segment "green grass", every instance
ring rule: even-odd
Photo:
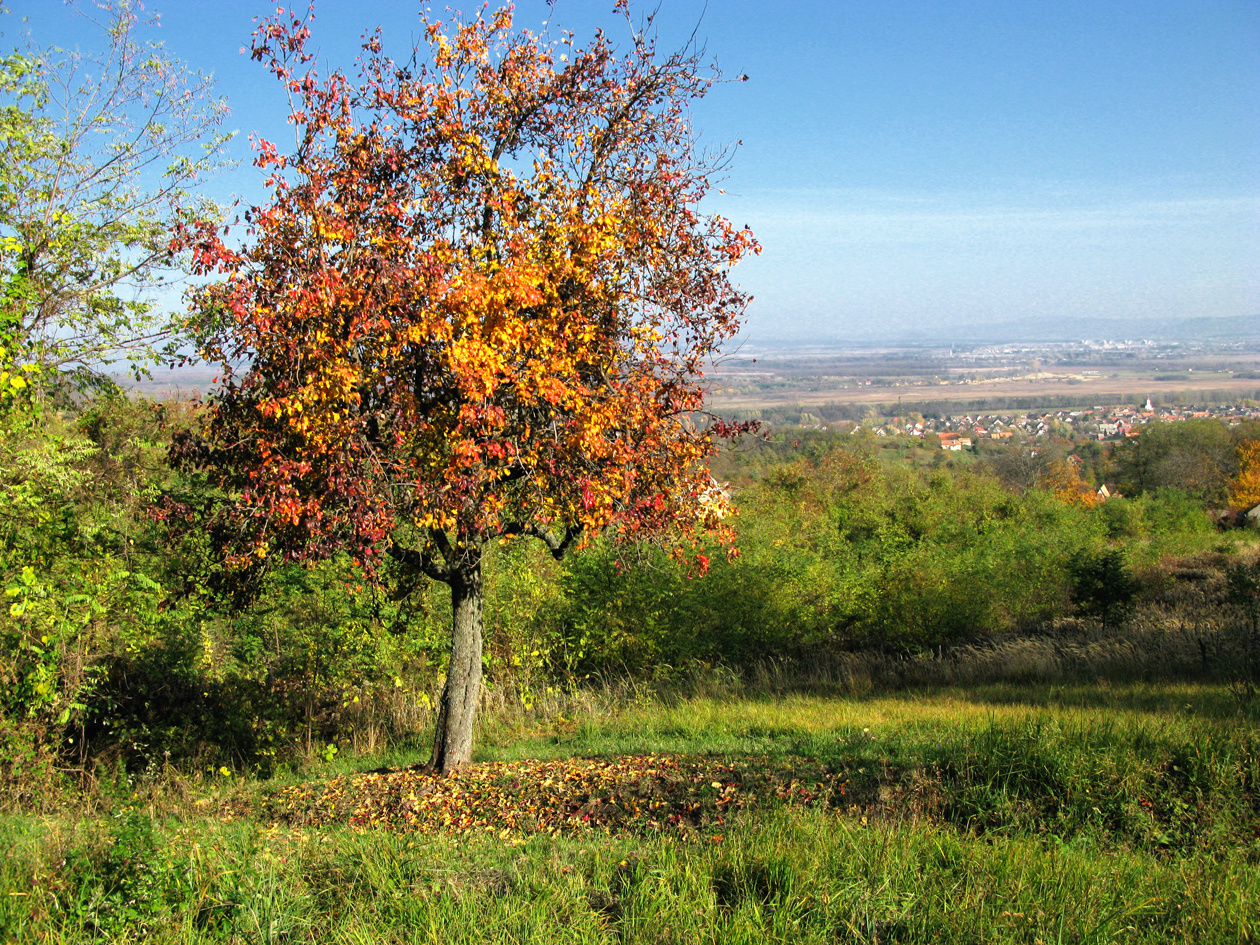
[[[102,817],[5,817],[0,823],[0,940],[214,942],[1044,942],[1253,942],[1260,938],[1260,722],[1254,698],[1215,685],[1136,685],[1121,687],[995,687],[861,698],[719,696],[655,701],[642,697],[618,708],[587,698],[549,716],[489,719],[478,761],[501,762],[674,753],[777,768],[810,758],[830,768],[849,790],[826,805],[757,807],[685,832],[662,829],[452,836],[275,823],[261,813],[282,785],[222,781],[176,803],[160,792],[121,800]],[[383,760],[363,758],[306,774],[319,780],[379,767]],[[230,787],[258,813],[225,820],[223,797]],[[418,757],[395,753],[387,762],[403,766]]]

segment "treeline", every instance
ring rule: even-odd
[[[60,406],[9,390],[0,413],[0,563],[7,598],[0,633],[0,779],[16,799],[63,776],[226,766],[262,769],[305,754],[371,747],[428,725],[449,638],[449,589],[389,571],[374,586],[338,557],[309,568],[279,562],[245,595],[217,559],[208,535],[184,527],[167,513],[175,505],[214,503],[222,498],[193,475],[177,473],[166,460],[170,441],[195,421],[195,408],[112,395]],[[1245,478],[1230,431],[1213,420],[1215,435],[1186,438],[1190,425],[1157,430],[1138,454],[1117,460],[1139,476],[1129,496],[1097,505],[1071,468],[1017,452],[980,458],[968,467],[909,465],[871,439],[814,440],[771,463],[736,491],[738,552],[714,545],[673,555],[664,547],[597,541],[558,564],[536,542],[495,545],[486,566],[486,676],[498,694],[528,702],[544,689],[612,673],[647,677],[715,663],[743,672],[766,660],[810,660],[862,648],[905,653],[1046,627],[1070,615],[1105,627],[1119,624],[1160,572],[1160,560],[1232,545],[1204,512],[1223,484],[1204,481],[1203,441],[1215,446],[1226,492]]]
[[[580,638],[584,670],[596,671],[611,662],[645,672],[657,661],[702,660],[746,665],[762,658],[814,654],[821,648],[879,647],[913,650],[1040,626],[1073,614],[1110,622],[1121,620],[1139,590],[1137,575],[1151,571],[1167,555],[1188,555],[1217,545],[1221,538],[1196,499],[1172,487],[1098,504],[1081,500],[1057,478],[1014,490],[988,469],[918,468],[886,464],[874,451],[857,445],[787,464],[740,494],[739,556],[727,558],[714,549],[707,576],[701,580],[659,553],[618,566],[618,550],[604,545],[576,560],[565,572],[565,603],[574,615],[566,629],[609,627],[607,636],[590,633]]]
[[[1243,470],[1244,444],[1260,441],[1260,422],[1248,421],[1229,427],[1213,417],[1170,422],[1156,421],[1142,427],[1140,436],[1102,442],[1059,421],[1050,421],[1044,434],[1034,436],[1018,429],[1010,440],[980,439],[970,448],[959,452],[940,450],[938,436],[877,436],[869,427],[826,429],[819,426],[771,428],[767,436],[745,438],[727,445],[713,464],[715,475],[738,485],[759,480],[783,464],[802,460],[817,461],[835,448],[864,450],[883,457],[886,462],[933,468],[981,468],[993,474],[1015,491],[1055,483],[1052,488],[1096,489],[1107,484],[1112,492],[1133,496],[1165,489],[1179,490],[1206,508],[1247,510],[1260,501],[1255,489],[1235,489]]]

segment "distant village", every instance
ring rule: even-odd
[[[1187,419],[1215,417],[1232,426],[1248,420],[1260,419],[1260,405],[1253,401],[1232,405],[1199,407],[1182,405],[1155,406],[1149,399],[1142,405],[1097,406],[1092,408],[1018,411],[933,418],[893,417],[887,423],[852,422],[801,424],[815,429],[856,432],[868,428],[877,436],[938,437],[941,450],[957,451],[971,447],[981,440],[1000,440],[1012,438],[1018,431],[1030,436],[1059,435],[1069,439],[1116,440],[1138,435],[1143,425],[1155,421],[1175,422]]]

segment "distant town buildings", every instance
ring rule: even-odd
[[[1096,406],[1091,409],[1067,409],[968,415],[918,419],[894,417],[885,422],[869,420],[861,425],[848,421],[836,423],[806,423],[800,425],[812,428],[856,432],[864,425],[877,436],[938,437],[941,450],[957,451],[971,447],[981,440],[1008,440],[1018,433],[1033,437],[1055,434],[1075,439],[1119,440],[1139,434],[1143,424],[1156,421],[1173,422],[1182,420],[1215,417],[1230,425],[1260,418],[1260,407],[1245,404],[1214,407],[1201,407],[1180,405],[1155,407],[1149,398],[1140,408],[1132,405]]]

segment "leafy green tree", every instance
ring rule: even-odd
[[[1080,551],[1073,555],[1070,565],[1073,582],[1073,598],[1080,614],[1100,619],[1104,626],[1114,625],[1123,619],[1131,607],[1139,585],[1126,568],[1124,552],[1116,548],[1109,548],[1098,552]]]
[[[27,763],[25,773],[0,763],[0,782],[27,779],[32,762],[86,764],[85,727],[107,671],[110,656],[152,644],[162,636],[161,588],[147,573],[128,532],[146,527],[136,516],[136,500],[151,484],[132,477],[133,493],[116,489],[96,465],[102,451],[77,421],[32,400],[29,387],[7,398],[7,412],[0,404],[0,586],[4,589],[5,607],[0,613],[0,756]]]
[[[1235,447],[1228,428],[1215,418],[1149,423],[1137,437],[1130,438],[1118,446],[1115,456],[1116,469],[1123,493],[1132,495],[1169,489],[1179,490],[1203,503],[1224,504],[1227,500],[1228,485],[1237,468]]]
[[[48,397],[86,388],[114,389],[104,371],[120,360],[139,370],[173,340],[173,326],[157,301],[183,274],[181,226],[190,219],[213,219],[216,208],[192,194],[201,179],[223,163],[223,103],[210,97],[210,80],[192,73],[142,34],[148,25],[138,1],[79,9],[101,32],[100,54],[37,47],[33,41],[0,57],[0,583],[6,598],[0,617],[0,759],[0,780],[19,778],[14,765],[84,763],[86,727],[114,657],[169,641],[172,619],[150,559],[136,547],[136,536],[150,527],[138,506],[163,475],[158,447],[115,435],[130,402],[116,397],[85,409],[82,400],[61,399],[58,411]]]
[[[0,59],[0,342],[12,364],[40,366],[45,384],[70,375],[82,382],[100,381],[100,369],[121,360],[137,366],[156,357],[172,336],[173,324],[154,299],[182,277],[180,227],[194,219],[215,218],[215,208],[192,193],[199,182],[224,164],[224,101],[211,97],[212,81],[166,55],[160,43],[144,37],[143,6],[136,1],[126,0],[82,14],[100,28],[104,49],[97,54],[28,45]]]

